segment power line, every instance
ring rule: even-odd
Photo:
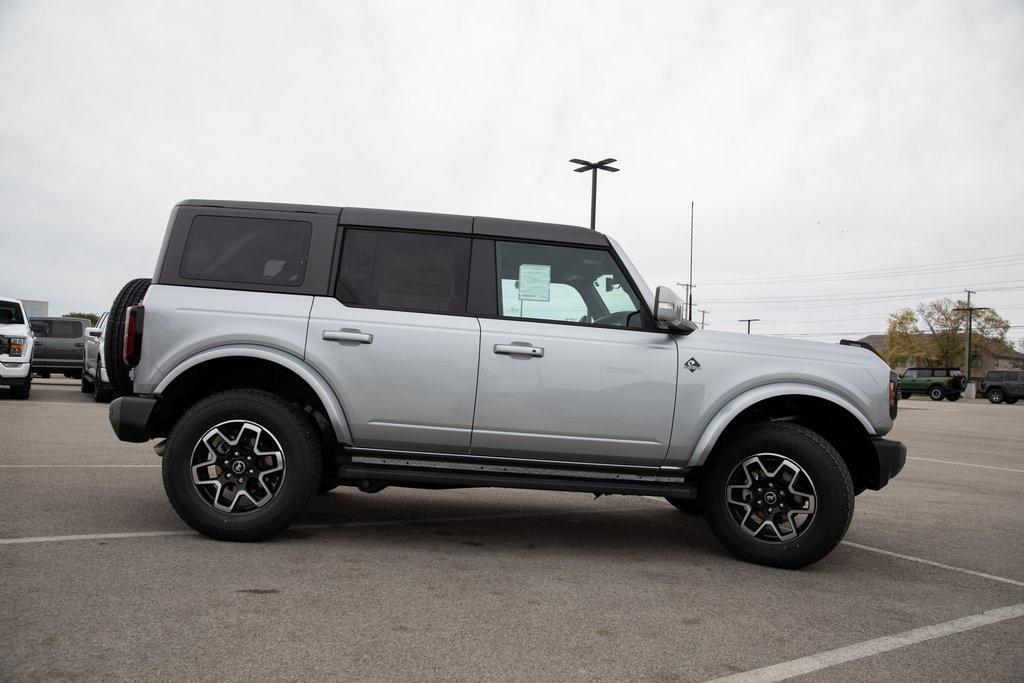
[[[1006,255],[906,266],[894,266],[882,268],[785,276],[772,276],[756,278],[744,278],[705,282],[706,285],[763,284],[778,284],[782,283],[855,278],[868,279],[879,277],[892,277],[904,275],[928,274],[922,271],[934,270],[938,272],[967,269],[985,265],[996,267],[1015,265],[1024,257],[1024,253]]]
[[[880,290],[811,296],[760,297],[748,298],[703,299],[704,303],[767,303],[852,301],[857,299],[880,300],[913,296],[924,296],[938,294],[952,294],[959,293],[964,286],[952,290],[947,287],[926,289]],[[1005,280],[971,285],[980,288],[972,291],[998,291],[1024,288],[1024,280]],[[990,285],[1002,285],[999,287],[982,288]]]

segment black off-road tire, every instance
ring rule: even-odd
[[[110,385],[99,380],[97,380],[94,385],[93,394],[93,401],[99,403],[110,403],[115,397],[114,393]]]
[[[855,497],[851,474],[834,447],[820,435],[802,426],[785,422],[772,422],[751,425],[738,431],[716,450],[702,478],[701,501],[705,516],[712,531],[721,543],[734,555],[746,561],[781,568],[796,569],[812,564],[830,553],[844,536],[852,520]],[[816,512],[804,531],[790,541],[767,542],[744,532],[732,515],[726,502],[727,482],[735,467],[748,457],[763,453],[777,454],[791,460],[804,470],[813,482],[816,494]]]
[[[106,361],[109,383],[118,395],[131,394],[133,389],[130,370],[123,360],[123,350],[125,322],[125,313],[128,308],[141,303],[151,283],[150,278],[142,278],[129,281],[123,286],[111,305],[107,323],[108,327],[104,340],[104,357]]]
[[[946,394],[944,388],[940,385],[933,385],[929,390],[928,394],[932,401],[941,401],[945,398]]]
[[[31,386],[32,374],[29,373],[26,383],[19,386],[11,386],[9,389],[9,398],[17,400],[26,400],[29,398]]]
[[[1011,405],[1015,404],[1017,403],[1019,399],[1017,398],[1007,398],[1009,399],[1005,399],[1005,403]]]
[[[696,499],[688,499],[669,497],[664,498],[671,504],[679,510],[685,513],[700,516],[704,515],[700,500]]]
[[[911,393],[906,392],[902,392],[900,396],[901,400],[906,400],[910,398],[911,397]]]
[[[323,460],[320,441],[315,425],[300,409],[279,396],[261,390],[239,389],[214,394],[200,401],[187,410],[171,430],[162,461],[162,468],[165,490],[174,509],[189,526],[212,539],[234,541],[257,541],[271,536],[287,528],[305,508],[315,494],[320,480]],[[265,505],[249,512],[235,513],[219,510],[203,497],[192,481],[192,454],[199,440],[209,429],[223,422],[238,419],[250,420],[269,430],[278,441],[284,454],[285,472],[279,488]]]
[[[952,392],[946,395],[947,401],[955,402],[961,398],[961,393],[957,392]]]
[[[988,390],[986,394],[986,398],[993,404],[998,404],[1004,402],[1005,398],[1004,392],[999,388],[993,388]]]

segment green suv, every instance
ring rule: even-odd
[[[959,368],[909,368],[903,374],[900,379],[901,398],[906,399],[913,395],[928,395],[933,401],[940,401],[945,398],[952,402],[958,400],[966,387],[967,379],[962,374]]]

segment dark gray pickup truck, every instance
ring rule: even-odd
[[[76,318],[41,317],[30,319],[30,325],[35,337],[35,350],[32,360],[32,372],[41,377],[48,377],[51,373],[62,374],[68,377],[80,378],[83,365],[84,344],[86,335],[85,329],[90,325],[90,321]]]

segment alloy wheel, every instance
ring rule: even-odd
[[[727,507],[735,523],[747,534],[759,540],[772,543],[788,542],[805,533],[813,521],[817,506],[817,496],[813,481],[805,470],[793,460],[774,453],[759,453],[740,462],[729,475],[725,492]]]
[[[203,499],[220,511],[237,514],[248,513],[263,507],[272,500],[281,487],[285,476],[285,455],[278,440],[271,431],[256,422],[241,419],[223,422],[209,429],[196,443],[191,458],[192,483]]]

